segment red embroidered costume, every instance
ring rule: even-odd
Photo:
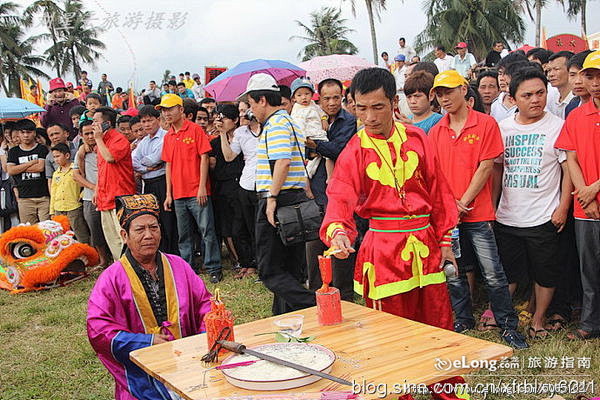
[[[352,138],[336,162],[335,171],[327,189],[328,205],[320,236],[327,245],[336,234],[347,234],[352,243],[357,235],[353,212],[369,220],[369,228],[357,256],[354,278],[355,291],[365,297],[368,306],[416,321],[451,330],[453,326],[452,312],[444,272],[440,269],[441,255],[440,246],[451,246],[450,231],[457,223],[457,209],[454,197],[442,173],[434,150],[428,139],[420,129],[396,123],[388,140],[381,136],[369,134],[363,129]]]

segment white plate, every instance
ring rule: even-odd
[[[292,389],[314,383],[322,378],[290,368],[278,365],[264,360],[261,360],[253,364],[221,371],[232,385],[249,390],[264,390],[262,391]],[[336,357],[332,351],[320,345],[308,343],[274,343],[249,348],[255,351],[271,355],[278,358],[297,363],[326,373],[330,372]],[[258,358],[245,354],[235,354],[223,360],[222,365],[227,364],[253,360]]]

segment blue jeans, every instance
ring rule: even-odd
[[[493,231],[492,222],[466,222],[459,225],[461,247],[471,245],[479,263],[490,303],[498,326],[502,329],[517,329],[518,319],[514,309],[508,287],[508,282],[503,268],[501,264]],[[470,327],[475,325],[472,310],[472,304],[466,273],[459,273],[458,276],[447,280],[456,321]],[[460,267],[460,258],[458,261]]]
[[[193,267],[193,250],[194,246],[193,235],[193,224],[195,223],[201,235],[204,248],[204,264],[206,269],[209,274],[217,273],[221,271],[221,258],[219,244],[215,230],[214,217],[211,199],[209,196],[207,204],[202,208],[195,197],[176,199],[174,201],[179,237],[178,243],[181,256],[189,265]]]

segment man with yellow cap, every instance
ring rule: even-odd
[[[185,261],[177,256],[159,252],[161,233],[159,218],[160,211],[157,198],[151,194],[121,196],[117,198],[117,215],[121,228],[120,234],[127,247],[125,254],[99,276],[90,296],[88,304],[87,327],[88,338],[98,357],[115,379],[115,399],[122,400],[144,399],[153,400],[176,399],[180,398],[169,392],[164,385],[150,377],[129,359],[129,354],[134,350],[201,333],[205,330],[203,318],[210,309],[210,295],[202,281]]]
[[[600,337],[600,188],[600,50],[589,54],[585,60],[581,72],[584,87],[591,95],[590,101],[575,109],[568,115],[560,135],[555,144],[556,148],[567,151],[567,161],[569,173],[575,187],[574,215],[575,219],[575,231],[580,263],[583,302],[579,328],[568,336],[572,339],[588,339]]]
[[[494,235],[492,222],[496,219],[492,196],[491,175],[495,159],[503,153],[502,139],[498,125],[492,117],[469,108],[465,99],[468,81],[454,69],[438,74],[435,78],[432,92],[447,113],[429,132],[440,161],[441,169],[444,173],[454,195],[459,214],[459,223],[460,241],[463,248],[469,246],[473,248],[481,269],[493,313],[501,332],[502,339],[515,348],[527,348],[528,346],[522,335],[517,331],[518,319],[513,307],[506,276],[500,261]],[[464,272],[448,279],[452,303],[455,314],[455,331],[463,332],[474,327],[471,299],[467,280]]]
[[[209,158],[208,154],[212,149],[206,134],[201,127],[185,118],[182,98],[175,94],[166,94],[155,108],[159,110],[170,128],[164,137],[162,153],[162,159],[166,164],[166,178],[167,194],[163,209],[170,211],[174,205],[176,215],[179,241],[179,251],[183,259],[191,265],[193,264],[193,229],[194,223],[202,236],[204,247],[203,251],[205,268],[209,274],[212,283],[218,283],[222,278],[222,273],[220,249],[215,229],[213,209],[210,194],[210,183],[208,178],[209,164]]]

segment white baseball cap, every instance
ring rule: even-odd
[[[255,91],[274,91],[279,92],[279,88],[275,79],[271,75],[264,73],[259,73],[252,76],[248,81],[246,91],[239,96],[238,99],[246,95],[250,92]]]

